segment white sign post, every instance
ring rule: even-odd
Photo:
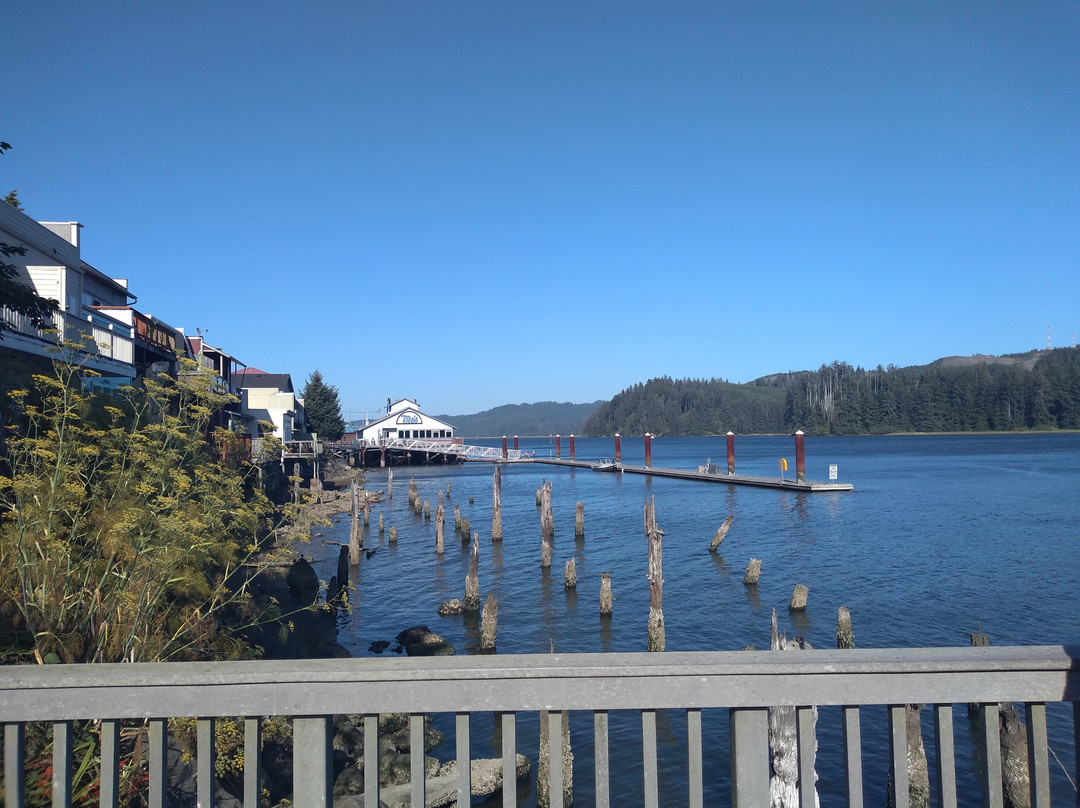
[[[836,481],[838,478],[838,464],[829,464],[829,477],[830,481]]]

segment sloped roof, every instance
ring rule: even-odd
[[[260,372],[241,371],[233,374],[233,381],[243,388],[253,389],[257,388],[262,389],[269,388],[287,392],[294,392],[290,374],[279,374]]]

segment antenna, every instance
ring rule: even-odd
[[[1050,326],[1048,323],[1047,327],[1047,331],[1046,348],[1049,351],[1051,348],[1051,337]]]

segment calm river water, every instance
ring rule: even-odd
[[[979,625],[995,645],[1077,643],[1080,542],[1080,434],[806,438],[807,478],[827,481],[830,464],[838,464],[839,480],[855,485],[852,492],[809,494],[614,474],[528,463],[503,466],[503,543],[491,543],[492,465],[396,466],[393,499],[375,506],[365,546],[379,551],[352,571],[352,610],[340,617],[340,640],[356,657],[371,656],[370,644],[424,623],[464,653],[478,653],[478,631],[459,617],[438,618],[438,604],[463,594],[469,549],[452,535],[454,502],[481,536],[480,588],[497,596],[499,653],[645,651],[648,608],[647,549],[642,526],[643,501],[655,497],[657,523],[664,531],[664,609],[667,650],[732,650],[769,645],[771,610],[776,608],[782,632],[803,636],[818,648],[833,648],[837,607],[849,607],[858,647],[963,646]],[[612,717],[613,804],[641,804],[639,725]],[[867,805],[884,804],[887,745],[884,708],[863,709],[864,777]],[[660,715],[662,771],[666,805],[685,803],[684,717],[678,712]],[[725,438],[660,438],[652,440],[653,466],[695,469],[707,460],[726,465]],[[823,804],[843,804],[839,714],[823,709],[819,718],[819,791]],[[705,713],[706,755],[707,804],[729,804],[726,710]],[[736,439],[736,472],[778,477],[778,460],[786,457],[794,475],[794,441],[788,437],[740,437]],[[578,805],[592,804],[591,716],[574,714],[572,720]],[[434,524],[408,509],[407,488],[410,476],[433,508],[451,480],[445,555],[434,555]],[[535,492],[545,478],[551,481],[557,545],[550,573],[540,570],[540,527]],[[338,542],[348,541],[348,519],[342,519],[313,541],[310,552],[324,581],[334,574]],[[1064,762],[1074,760],[1068,715],[1051,709],[1051,745]],[[613,620],[601,624],[598,605],[600,573],[610,571],[616,600]],[[613,439],[576,439],[576,458],[586,460],[614,455]],[[518,750],[535,758],[536,717],[520,717]],[[962,804],[981,805],[972,763],[959,773]],[[476,719],[473,731],[474,755],[491,754],[493,724]],[[786,606],[797,582],[810,588],[806,614],[791,615]],[[707,552],[713,533],[729,513],[736,517],[719,555]],[[643,465],[643,439],[622,439],[623,463]],[[1052,758],[1056,802],[1072,798],[1073,790]],[[764,560],[757,587],[743,586],[742,575],[750,557]],[[969,738],[965,709],[955,714],[958,761]],[[519,445],[543,457],[555,455],[549,439],[523,439]],[[576,558],[579,589],[567,593],[563,585],[563,566]],[[574,540],[575,502],[585,502],[586,537]],[[394,546],[376,531],[379,511],[400,536]],[[386,490],[386,470],[369,470],[367,489]],[[452,721],[445,722],[449,742],[435,754],[452,758]],[[924,739],[932,749],[932,720],[924,715]],[[535,804],[534,789],[522,790],[523,804]],[[569,440],[562,438],[562,457],[569,457]]]

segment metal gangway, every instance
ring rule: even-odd
[[[396,437],[364,440],[357,439],[351,442],[336,443],[336,447],[362,449],[381,449],[412,452],[423,452],[431,454],[441,454],[472,461],[498,461],[517,462],[531,459],[526,453],[515,449],[507,449],[504,457],[503,450],[498,447],[489,447],[465,444],[452,438],[413,438],[405,439]]]

